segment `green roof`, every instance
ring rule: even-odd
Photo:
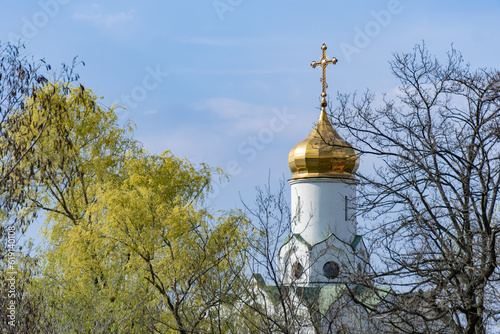
[[[281,248],[283,247],[294,238],[298,240],[298,241],[302,243],[310,250],[312,249],[312,246],[299,234],[294,234],[290,237],[287,236],[284,241],[284,242],[280,248],[279,253],[281,253]]]
[[[356,250],[358,245],[362,239],[362,236],[360,235],[356,235],[353,240],[351,244],[352,249],[355,250]]]
[[[314,246],[308,243],[300,234],[296,233],[289,237],[286,237],[281,248],[289,242],[294,238],[296,239],[303,244],[307,246],[308,250],[312,250],[313,247],[328,240],[333,234],[333,233],[330,234],[323,240],[314,245]],[[356,250],[358,246],[362,239],[362,235],[356,235],[350,245],[353,250]]]
[[[303,305],[309,308],[313,308],[319,310],[322,315],[326,314],[333,303],[340,299],[346,291],[348,285],[341,283],[333,284],[329,284],[313,287],[305,287],[297,286],[293,287],[286,285],[275,286],[269,285],[268,287],[260,274],[254,274],[253,276],[261,289],[269,294],[272,299],[273,303],[278,303],[280,298],[283,294],[287,294],[292,290],[300,298]],[[362,285],[355,285],[352,290],[358,300],[365,305],[368,310],[374,307],[378,304],[386,297],[390,290],[388,287],[375,288],[375,290]]]

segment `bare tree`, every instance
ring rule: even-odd
[[[354,278],[368,287],[384,286],[392,289],[383,303],[372,310],[378,313],[388,332],[419,333],[489,333],[500,318],[499,264],[498,260],[500,224],[498,214],[498,198],[500,181],[500,72],[495,69],[472,70],[458,51],[452,48],[443,62],[432,56],[423,44],[415,46],[412,52],[396,54],[390,64],[391,72],[400,80],[399,93],[395,98],[385,94],[382,103],[376,103],[375,96],[368,92],[362,95],[339,95],[340,107],[331,115],[335,127],[347,129],[350,141],[361,154],[365,165],[371,160],[376,168],[362,170],[357,176],[361,181],[358,210],[369,222],[366,236],[372,236],[371,243],[377,247],[369,274]]]
[[[247,287],[244,294],[238,297],[238,301],[242,304],[241,313],[248,332],[259,331],[263,333],[277,332],[282,333],[293,333],[293,309],[282,281],[277,261],[279,250],[281,245],[289,233],[291,217],[288,202],[284,197],[285,182],[281,179],[277,193],[272,191],[270,181],[264,188],[256,187],[257,193],[255,202],[250,205],[243,203],[250,217],[250,231],[254,237],[247,252],[250,266],[249,271],[241,274],[241,280],[247,283],[242,285]],[[252,280],[247,279],[251,274]]]
[[[376,327],[372,324],[375,313],[369,314],[370,307],[378,303],[386,295],[380,290],[380,296],[374,295],[372,291],[361,285],[353,284],[350,289],[346,283],[351,283],[350,273],[355,266],[350,269],[346,268],[342,281],[329,284],[302,284],[297,277],[286,278],[287,268],[283,268],[283,262],[280,266],[278,259],[281,247],[286,244],[291,235],[292,216],[288,200],[285,195],[286,180],[280,179],[278,188],[274,191],[270,181],[263,187],[257,187],[257,195],[253,204],[244,204],[251,223],[252,241],[247,252],[250,265],[249,271],[253,273],[251,281],[241,285],[248,289],[238,297],[238,301],[240,312],[238,316],[244,320],[239,332],[244,332],[241,328],[245,328],[246,332],[271,333],[354,333],[367,332]],[[293,268],[287,272],[305,271],[310,268],[295,269],[293,263],[285,263],[284,267]],[[355,295],[360,300],[353,300],[351,294]],[[243,281],[250,274],[243,273]]]

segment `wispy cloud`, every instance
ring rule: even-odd
[[[214,127],[214,131],[235,138],[257,133],[263,129],[269,127],[270,120],[278,113],[287,107],[285,106],[278,107],[274,106],[253,104],[229,98],[210,98],[204,100],[197,104],[193,105],[193,109],[200,112],[208,112],[212,114],[214,122],[211,126]],[[291,113],[289,109],[287,113]]]
[[[118,23],[125,21],[132,20],[134,16],[134,10],[132,9],[126,12],[122,11],[113,14],[107,13],[103,13],[99,5],[93,4],[90,12],[84,13],[80,12],[74,14],[74,19],[82,21],[86,21],[100,27],[109,28]]]
[[[201,102],[194,105],[194,110],[208,110],[222,118],[227,119],[240,119],[243,117],[262,115],[270,107],[255,105],[241,101],[229,98],[210,98],[204,100]]]
[[[236,38],[228,37],[199,36],[198,36],[192,36],[188,37],[181,37],[176,41],[183,43],[197,45],[210,46],[237,47],[250,48],[248,47],[257,45],[263,47],[275,46],[277,42],[275,38],[271,36],[263,37],[262,36],[256,37],[242,37],[240,36]],[[307,44],[310,40],[295,36],[292,38],[279,37],[279,45],[292,46]]]
[[[307,72],[303,69],[289,68],[278,68],[256,69],[205,69],[183,68],[177,68],[172,71],[172,73],[189,74],[195,73],[205,75],[254,75],[271,74],[294,73],[302,73]]]
[[[241,45],[242,43],[240,40],[236,39],[219,38],[197,37],[193,37],[191,38],[187,38],[179,40],[183,43],[197,45],[218,46],[229,46],[233,47],[236,45]]]
[[[278,107],[274,106],[254,104],[239,100],[225,97],[205,99],[191,106],[191,112],[198,113],[205,120],[202,127],[198,123],[188,122],[184,124],[166,125],[163,132],[155,134],[145,133],[138,137],[152,153],[158,153],[166,149],[171,149],[176,156],[183,156],[196,163],[205,162],[211,165],[218,166],[231,173],[235,170],[234,164],[245,173],[250,171],[246,166],[259,156],[269,158],[283,155],[283,162],[286,163],[286,155],[292,144],[301,141],[307,134],[307,130],[310,120],[296,109],[289,109],[285,106]]]
[[[202,112],[210,112],[216,121],[213,126],[219,126],[218,132],[223,133],[229,136],[239,136],[258,131],[268,123],[272,113],[273,107],[269,106],[252,104],[229,98],[208,98],[197,104],[193,105],[194,110]]]

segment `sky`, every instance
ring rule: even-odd
[[[321,59],[321,44],[327,44],[327,57],[337,57],[338,63],[327,68],[328,93],[334,105],[336,93],[363,92],[368,89],[377,94],[396,91],[399,82],[391,74],[388,63],[395,52],[410,52],[415,44],[425,42],[431,52],[442,58],[452,44],[474,68],[497,67],[500,52],[500,1],[446,1],[386,0],[382,1],[216,0],[109,1],[43,0],[39,1],[3,1],[0,13],[0,42],[23,40],[27,53],[56,67],[61,63],[71,63],[74,57],[86,64],[77,67],[81,82],[101,97],[104,105],[117,104],[126,108],[119,111],[120,123],[131,121],[136,124],[135,136],[151,153],[158,154],[166,150],[197,164],[203,162],[223,169],[229,176],[230,182],[215,182],[210,204],[216,209],[242,208],[241,198],[251,204],[256,194],[255,187],[265,185],[269,179],[275,187],[279,179],[291,177],[287,162],[289,150],[308,135],[318,118],[321,89],[321,71],[310,67],[311,62]],[[364,164],[361,157],[361,168],[370,168],[370,162]]]

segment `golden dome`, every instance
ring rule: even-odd
[[[301,142],[291,149],[289,155],[288,162],[293,178],[320,177],[345,178],[354,178],[354,174],[359,166],[359,157],[357,151],[338,134],[332,126],[326,114],[325,108],[323,105],[321,114],[318,122],[310,134]]]

